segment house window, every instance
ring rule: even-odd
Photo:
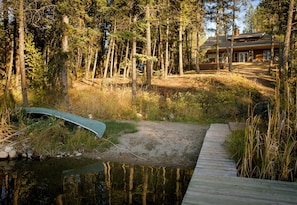
[[[271,51],[269,50],[264,50],[263,53],[263,60],[265,61],[269,61],[271,58]]]
[[[247,62],[248,60],[249,53],[247,52],[240,52],[238,53],[239,57],[238,62]]]

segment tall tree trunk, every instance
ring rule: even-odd
[[[291,36],[292,24],[293,17],[294,5],[294,0],[291,0],[288,12],[288,16],[287,25],[286,33],[284,45],[283,62],[283,67],[286,73],[285,74],[287,79],[289,72],[289,61],[290,43]]]
[[[270,63],[269,68],[269,72],[270,74],[273,67],[274,61],[274,47],[275,41],[274,43],[275,35],[274,37],[274,32],[273,30],[271,37],[271,48]]]
[[[234,37],[235,26],[236,8],[236,0],[233,0],[233,9],[232,13],[233,11],[232,18],[232,25],[231,40],[230,51],[228,56],[229,66],[228,70],[231,71],[232,71],[233,67],[233,59]]]
[[[112,78],[114,74],[113,72],[114,62],[115,48],[115,40],[113,40],[112,45],[111,56],[110,71],[110,78]]]
[[[135,35],[134,34],[132,41],[132,54],[131,52],[132,58],[132,102],[135,103],[136,101],[137,86],[136,75],[137,77],[136,68],[136,52],[137,40]],[[135,24],[137,20],[137,16],[135,14],[133,21],[134,25]]]
[[[284,45],[283,63],[283,67],[285,71],[284,84],[284,95],[286,95],[285,104],[286,102],[285,107],[287,118],[287,120],[286,118],[288,125],[290,122],[290,112],[291,98],[290,93],[291,95],[288,79],[289,81],[290,76],[289,59],[290,45],[292,28],[292,24],[294,8],[294,0],[291,0],[288,12],[288,16],[286,33]],[[285,133],[289,136],[290,129],[288,127],[286,130],[287,133]]]
[[[147,61],[146,63],[147,77],[147,82],[146,82],[148,87],[152,86],[151,85],[152,70],[151,66],[152,62],[151,57],[151,37],[150,20],[150,8],[148,3],[146,6],[146,29],[147,51],[146,51],[148,59],[147,57]]]
[[[124,68],[123,77],[126,78],[128,76],[129,72],[129,57],[128,59],[129,55],[128,57],[129,49],[129,42],[128,40],[126,46],[125,61],[124,59],[125,64]]]
[[[167,17],[166,24],[166,37],[165,52],[165,65],[164,74],[164,78],[167,79],[168,72],[169,62],[169,20]]]
[[[67,106],[69,105],[68,86],[68,36],[67,27],[69,23],[69,19],[68,16],[64,15],[63,14],[62,20],[63,24],[63,28],[62,47],[62,55],[61,74],[61,92],[63,100],[63,101]]]
[[[216,59],[217,69],[218,71],[220,67],[219,66],[220,62],[219,55],[219,8],[217,8],[216,11],[216,29],[215,34],[216,32],[215,36],[216,34]]]
[[[88,54],[86,66],[85,71],[85,79],[88,80],[89,76],[89,75],[91,64],[93,53],[91,46],[89,44],[88,50]]]
[[[19,40],[18,35],[19,29],[17,23],[18,20],[16,19],[14,22],[14,29],[13,33],[14,33],[13,37],[14,47],[14,59],[13,61],[16,72],[15,77],[15,87],[19,88],[21,86],[20,83],[21,74],[20,70],[20,66],[19,45]]]
[[[108,51],[105,64],[104,77],[105,79],[107,77],[108,67],[110,59],[111,52],[112,48],[113,40],[112,37],[109,43]]]
[[[21,80],[22,94],[23,100],[23,104],[26,108],[27,107],[29,103],[28,104],[27,87],[26,78],[25,63],[25,59],[24,52],[25,48],[24,33],[24,0],[20,0],[19,3],[19,56],[20,64]]]
[[[10,87],[11,76],[12,72],[13,51],[13,41],[11,41],[11,48],[9,47],[10,41],[8,25],[9,18],[8,13],[8,4],[7,0],[3,0],[3,21],[5,36],[4,56],[4,63],[6,74],[5,96],[6,97],[7,92]],[[10,56],[9,54],[10,52]]]
[[[98,55],[98,49],[96,49],[95,52],[95,56],[93,68],[92,75],[92,85],[94,85],[94,81],[96,70]]]
[[[196,36],[196,73],[200,73],[200,26],[198,26]]]
[[[179,75],[183,75],[183,35],[182,37],[183,32],[182,19],[180,19],[179,32]]]

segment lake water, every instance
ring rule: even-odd
[[[180,204],[185,193],[194,170],[189,170],[177,168],[148,166],[132,164],[128,164],[85,159],[64,158],[62,159],[52,159],[41,161],[0,161],[0,178],[1,196],[0,205],[11,204],[52,204],[91,205],[138,204],[169,204],[167,205]]]

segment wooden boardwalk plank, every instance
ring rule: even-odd
[[[251,204],[255,205],[270,204],[297,204],[297,183],[268,180],[237,177],[237,173],[235,163],[230,157],[224,145],[226,137],[230,132],[228,125],[222,124],[215,124],[210,126],[209,130],[207,132],[193,175],[188,188],[183,200],[182,204],[187,205],[194,205],[199,204],[208,205],[219,204],[224,205],[241,204],[246,205]]]

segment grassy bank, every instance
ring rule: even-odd
[[[20,140],[29,140],[35,152],[39,155],[54,155],[63,152],[101,150],[109,146],[113,143],[117,143],[117,136],[124,132],[135,132],[137,128],[133,124],[117,122],[113,120],[167,120],[183,122],[194,122],[204,124],[215,122],[242,121],[246,119],[248,115],[248,105],[254,102],[265,101],[269,97],[264,89],[257,84],[239,75],[221,72],[222,73],[176,76],[172,76],[165,80],[154,78],[152,87],[149,89],[139,82],[136,102],[132,102],[131,89],[129,82],[123,79],[105,79],[96,80],[93,86],[87,81],[80,81],[72,82],[69,92],[70,102],[71,106],[69,108],[56,102],[57,97],[53,93],[49,93],[43,97],[31,95],[30,101],[32,106],[48,107],[69,112],[85,117],[92,115],[93,118],[107,123],[107,129],[105,134],[103,140],[97,140],[87,131],[83,129],[79,129],[62,121],[51,118],[35,121],[22,115],[14,114],[17,123],[13,122],[10,119],[4,120],[12,126],[17,124],[17,129],[22,129],[26,130]],[[19,95],[15,94],[16,105],[20,102]],[[2,133],[1,139],[6,138]],[[5,118],[4,113],[1,118]]]

